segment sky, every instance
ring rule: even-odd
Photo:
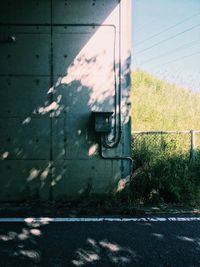
[[[200,92],[200,0],[133,0],[133,10],[132,23],[133,27],[132,42],[132,69],[141,69],[150,73],[160,78],[176,84],[179,86]]]

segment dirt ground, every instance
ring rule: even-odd
[[[182,205],[164,204],[155,206],[153,205],[133,204],[119,201],[107,200],[106,201],[98,200],[85,199],[83,200],[76,201],[56,202],[47,202],[43,203],[35,202],[13,203],[0,203],[0,217],[53,217],[63,217],[96,216],[119,216],[123,217],[136,216],[146,215],[181,214],[200,215],[200,206],[192,207],[187,207]]]

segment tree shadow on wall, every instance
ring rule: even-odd
[[[33,199],[48,200],[52,195],[52,188],[59,185],[58,189],[54,193],[59,195],[58,190],[65,196],[66,184],[68,192],[73,192],[74,195],[83,194],[88,190],[88,184],[91,188],[96,182],[94,180],[98,173],[98,168],[96,163],[99,158],[99,139],[94,133],[91,116],[91,111],[109,110],[114,111],[115,77],[113,73],[113,65],[109,65],[106,75],[107,81],[103,81],[101,76],[94,76],[90,74],[96,73],[97,61],[93,57],[90,62],[83,57],[82,61],[78,61],[77,65],[72,64],[71,69],[66,76],[59,77],[52,88],[48,89],[46,100],[35,108],[29,116],[13,118],[8,117],[1,132],[1,136],[4,145],[1,148],[1,168],[3,177],[10,177],[6,180],[2,180],[2,191],[1,198],[12,201],[19,200],[29,200]],[[104,175],[105,193],[109,192],[112,175],[112,164],[107,171],[108,173]],[[123,126],[128,122],[128,117],[129,113],[126,104],[128,94],[123,97]],[[80,172],[77,174],[77,164],[72,164],[72,161],[78,161]],[[104,66],[98,65],[98,72],[104,70]],[[82,161],[90,159],[89,167]],[[79,181],[74,184],[74,177]],[[80,78],[80,68],[83,72]],[[80,180],[80,173],[86,175],[82,175]],[[100,57],[96,54],[96,58]]]
[[[93,1],[92,5],[89,1],[85,4],[92,8],[101,5],[98,18],[105,24],[101,26],[90,25],[74,26],[53,26],[51,30],[42,26],[26,28],[28,33],[25,34],[23,29],[10,27],[5,29],[9,35],[16,31],[16,42],[3,47],[2,54],[9,55],[9,61],[2,70],[5,75],[12,73],[11,77],[2,78],[6,90],[1,90],[1,108],[2,112],[0,134],[2,145],[0,149],[1,190],[0,201],[20,201],[33,199],[42,200],[52,200],[54,196],[65,197],[70,193],[73,195],[82,194],[90,188],[98,188],[99,192],[109,192],[114,180],[119,178],[120,171],[113,176],[113,164],[103,161],[98,161],[99,157],[98,139],[93,132],[90,116],[91,111],[115,111],[114,101],[119,85],[119,33],[113,23],[119,16],[118,2],[112,1],[108,4]],[[124,127],[129,123],[128,109],[126,105],[126,100],[130,96],[123,91],[122,114],[122,123]],[[16,16],[7,17],[11,20],[21,21],[16,10]],[[128,54],[126,62],[122,63],[124,68],[130,63]],[[116,154],[122,154],[122,144]],[[64,8],[66,13],[71,3]],[[52,38],[53,44],[52,52],[50,44]],[[8,6],[8,14],[13,14]],[[101,185],[97,182],[101,176]],[[30,38],[34,32],[34,40]],[[3,23],[6,18],[2,16]],[[87,164],[83,163],[90,159]]]

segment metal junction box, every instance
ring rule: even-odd
[[[93,112],[94,122],[95,128],[95,132],[104,133],[109,133],[111,132],[112,124],[112,116],[113,112]]]

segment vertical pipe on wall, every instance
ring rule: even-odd
[[[54,111],[50,111],[50,179],[51,179],[50,183],[49,196],[49,200],[52,201],[53,199],[53,189],[52,185],[53,177],[53,165],[52,167],[53,159],[53,122],[52,113]],[[50,0],[50,5],[51,5],[50,9],[51,15],[51,27],[50,25],[51,32],[51,36],[50,53],[50,79],[51,85],[50,84],[51,89],[54,85],[53,70],[53,0]],[[53,103],[53,96],[52,89],[49,95],[50,103]]]

